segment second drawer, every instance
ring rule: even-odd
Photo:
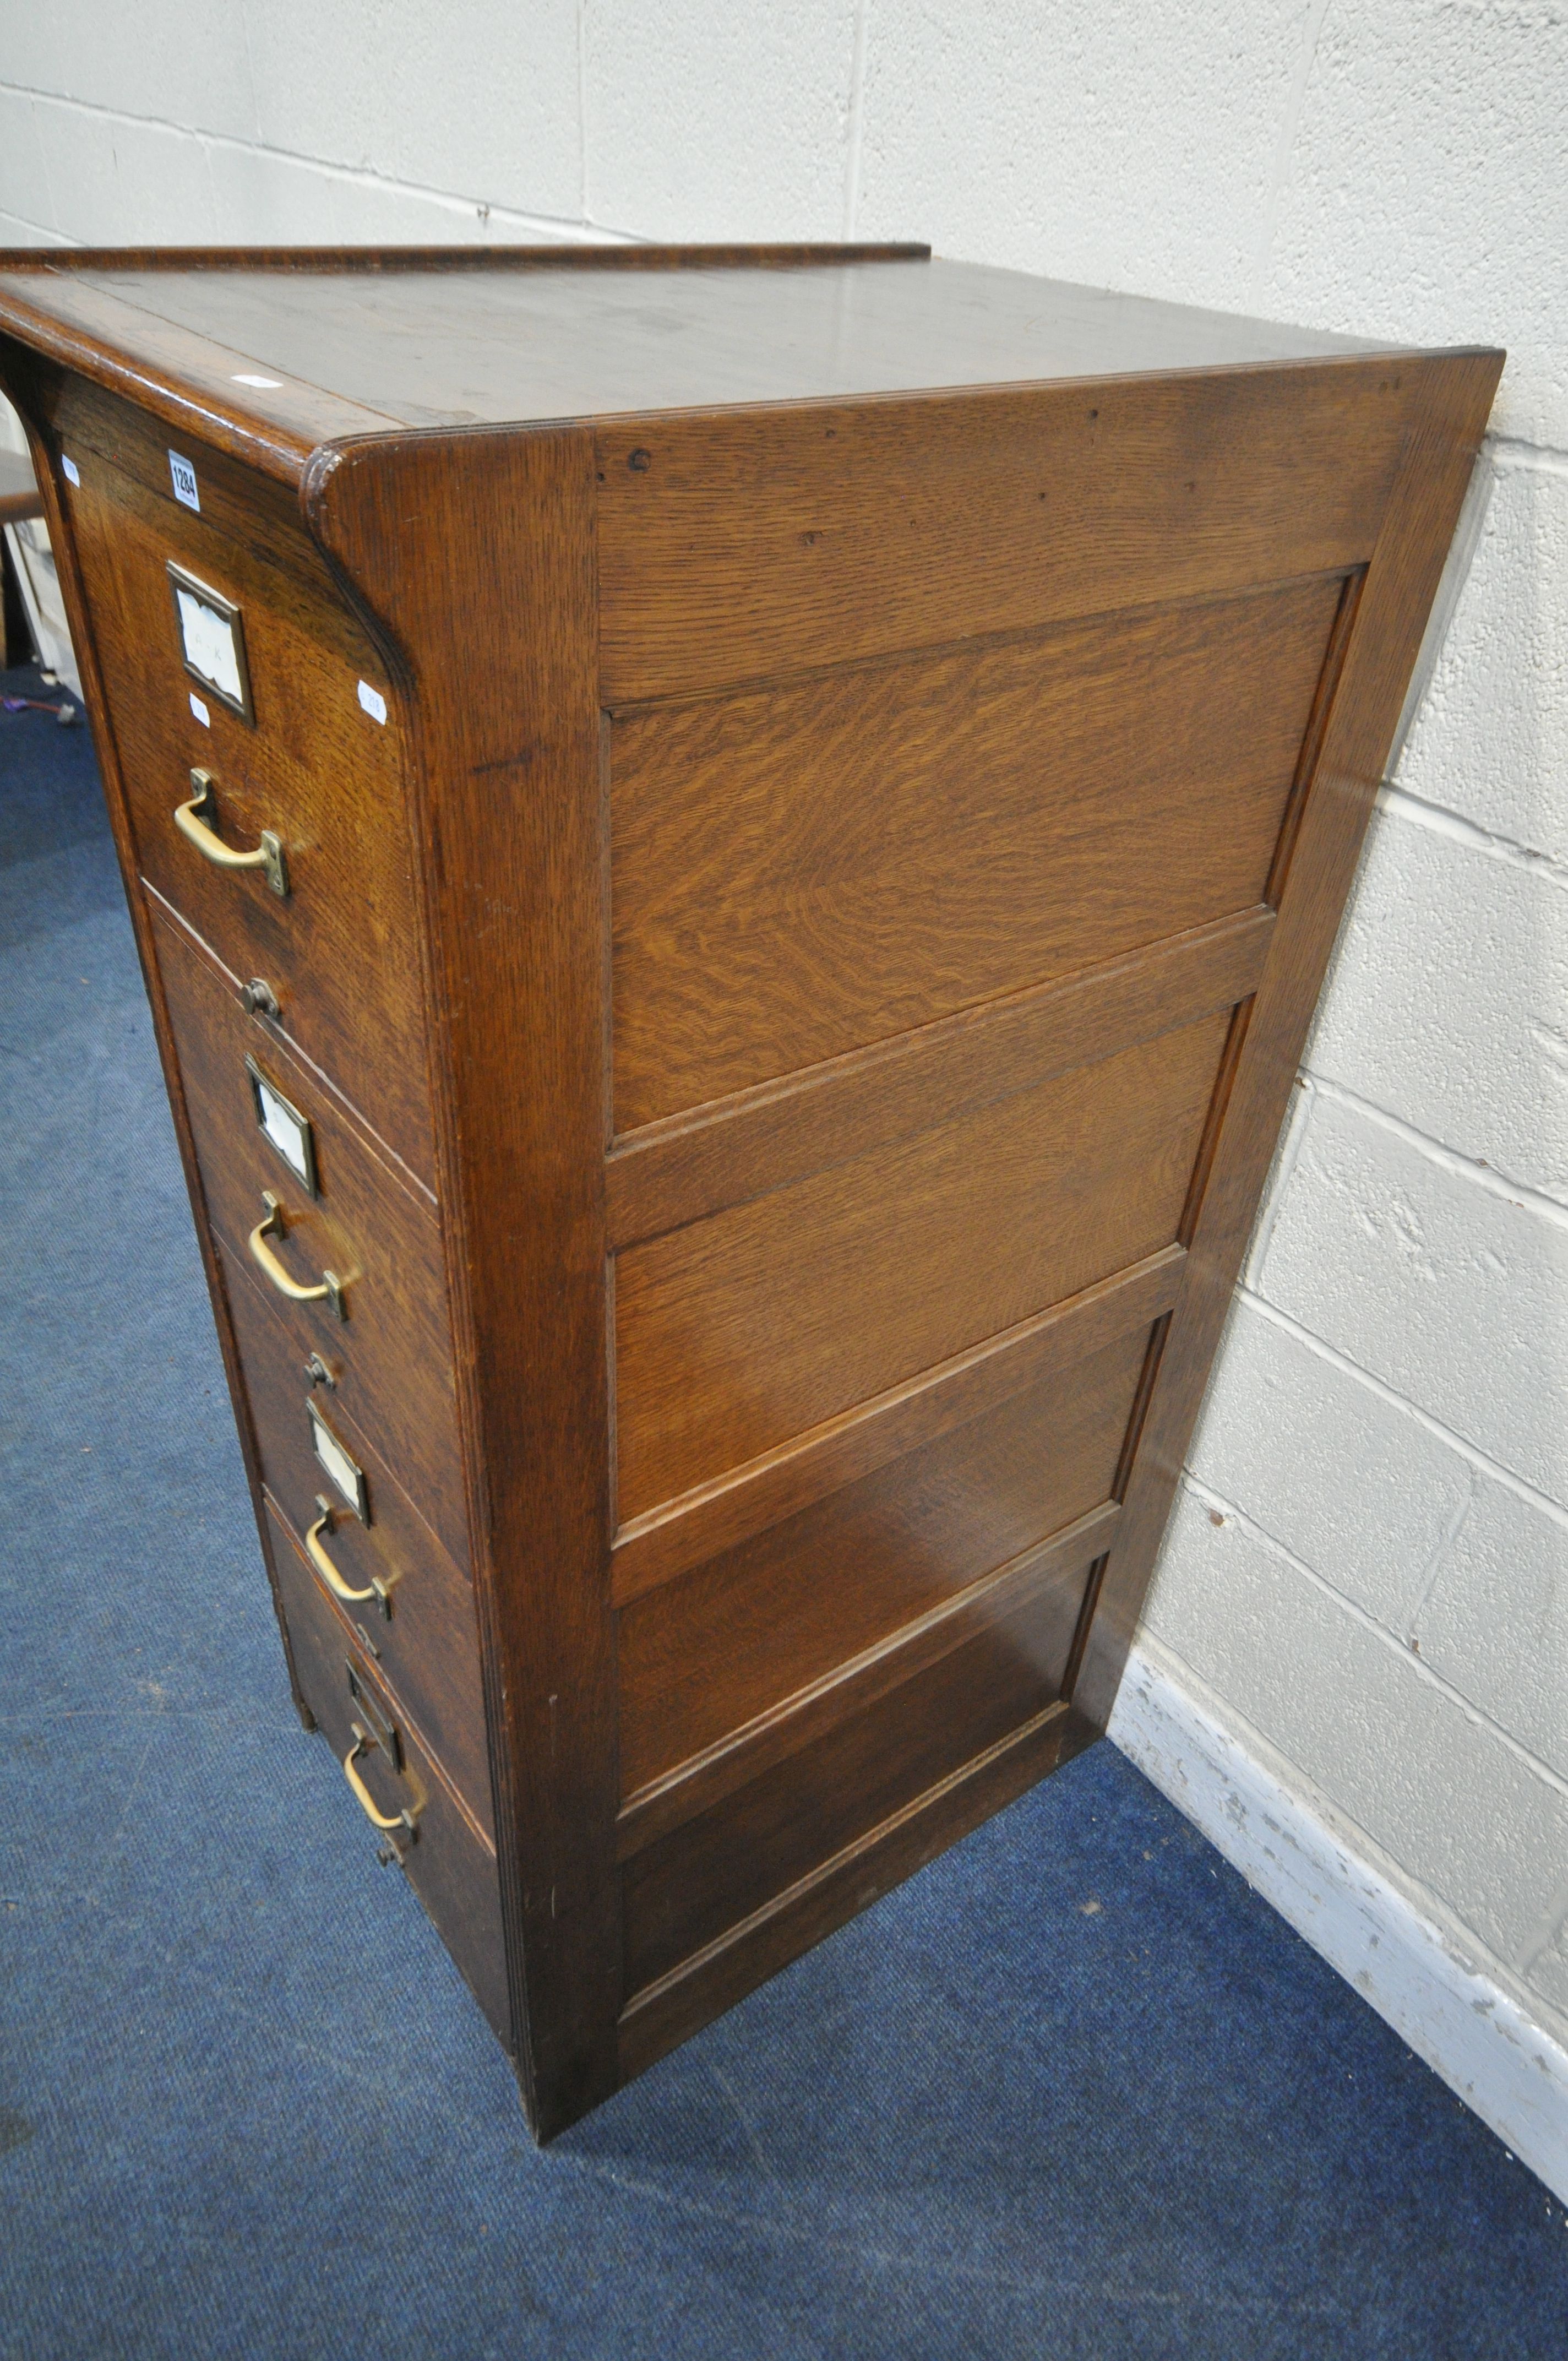
[[[459,1565],[467,1567],[467,1547],[439,1224],[433,1206],[399,1180],[324,1082],[291,1055],[274,1030],[247,1016],[219,970],[168,920],[156,917],[159,963],[209,1215],[217,1235],[246,1266],[290,1338],[297,1375],[314,1354],[334,1381],[342,1406],[376,1444]],[[293,1301],[280,1286],[322,1287],[328,1273],[340,1284],[341,1317],[331,1295]],[[258,1258],[249,1240],[269,1216],[269,1200],[279,1207]],[[304,1119],[302,1134],[291,1122],[291,1108]]]

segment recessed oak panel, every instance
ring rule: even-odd
[[[1070,1624],[1054,1590],[1035,1598],[805,1750],[789,1756],[716,1806],[632,1857],[623,1873],[628,1995],[652,1982],[1047,1707],[1056,1696]]]
[[[1277,377],[1251,370],[920,397],[916,400],[636,420],[599,430],[600,686],[606,705],[733,684],[1067,619],[1354,567],[1373,550],[1421,360],[1299,364]]]
[[[618,1606],[714,1558],[905,1455],[919,1449],[1171,1310],[1178,1297],[1187,1250],[1176,1242],[892,1388],[719,1478],[620,1527],[614,1538],[611,1588]]]
[[[1108,1498],[1148,1336],[1141,1330],[884,1466],[685,1576],[634,1600],[622,1614],[619,1647],[623,1792],[629,1793],[729,1733]]]
[[[808,1175],[827,1162],[866,1151],[1167,1032],[1250,996],[1262,976],[1277,914],[1262,905],[1049,983],[987,1002],[795,1073],[639,1129],[614,1143],[606,1164],[606,1209],[609,1243],[618,1250]]]
[[[1175,1236],[1229,1019],[1224,1012],[1117,1056],[627,1251],[617,1259],[616,1308],[620,1511],[623,1522],[1162,1247]]]
[[[1099,618],[1025,640],[847,670],[784,687],[617,714],[611,731],[614,1097],[620,1132],[1239,911],[1261,901],[1342,586],[1321,579],[1227,602]]]

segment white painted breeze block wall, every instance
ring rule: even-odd
[[[921,236],[945,254],[1367,335],[1511,348],[1485,467],[1475,563],[1372,839],[1154,1595],[1122,1741],[1566,2194],[1568,2190],[1568,15],[1556,0],[1417,0],[1370,10],[1343,0],[812,1],[736,9],[718,0],[379,0],[0,1],[0,236],[10,243]],[[1369,1967],[1380,1938],[1333,1939],[1321,1911],[1353,1872],[1363,1919],[1418,1927],[1460,1995],[1394,1998]],[[1454,2013],[1530,2032],[1530,2071],[1560,2112],[1546,2135],[1446,2027]],[[1281,1814],[1310,1873],[1279,1870]]]

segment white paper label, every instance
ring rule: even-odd
[[[368,683],[361,679],[357,686],[358,702],[364,710],[378,723],[384,725],[388,717],[388,708],[385,697]]]
[[[315,1455],[345,1499],[363,1522],[366,1518],[362,1473],[312,1407],[311,1415]]]
[[[243,702],[243,689],[232,621],[176,583],[175,593],[185,656],[190,666],[236,704]]]
[[[195,693],[192,692],[189,698],[191,711],[203,726],[210,729],[211,725],[209,709],[205,704]]]
[[[62,454],[61,460],[61,467],[66,479],[73,486],[79,487],[81,482],[80,472],[74,461]]]
[[[259,1074],[255,1082],[262,1131],[291,1168],[308,1186],[313,1183],[309,1123],[285,1103]]]
[[[263,375],[249,372],[233,373],[232,381],[254,388],[268,390],[279,390],[283,382]]]
[[[173,489],[176,500],[199,513],[201,506],[195,471],[192,463],[170,449],[168,454]]]

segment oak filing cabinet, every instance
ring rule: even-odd
[[[28,424],[58,548],[295,1691],[514,2058],[535,2132],[551,2134],[1103,1730],[1384,762],[1502,362],[1495,351],[1415,354],[934,261],[922,247],[84,253],[0,256],[0,374]]]

